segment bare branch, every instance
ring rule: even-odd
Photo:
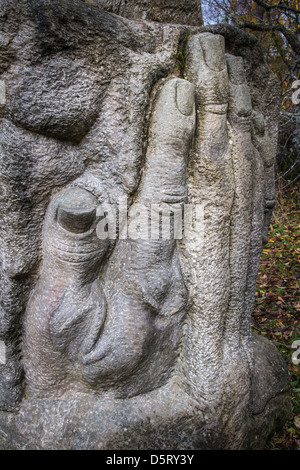
[[[293,7],[280,2],[275,4],[269,4],[262,0],[254,0],[256,4],[257,4],[262,7],[267,11],[273,10],[276,9],[292,12],[298,15],[300,12],[300,11]]]
[[[295,34],[287,29],[284,25],[277,23],[273,24],[265,23],[255,23],[251,21],[244,21],[236,25],[240,28],[246,28],[251,29],[257,31],[277,31],[283,34],[286,39],[289,43],[293,50],[296,54],[300,55],[300,42],[298,38],[296,32]]]

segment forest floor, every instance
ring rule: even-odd
[[[257,284],[256,297],[252,319],[253,330],[272,341],[286,360],[290,374],[291,382],[291,398],[293,413],[292,419],[287,423],[282,431],[273,436],[266,446],[266,450],[300,450],[300,363],[300,355],[295,352],[300,349],[300,239],[300,182],[277,192],[277,203],[275,207],[269,233],[269,240],[263,251]],[[298,347],[295,346],[295,341],[299,341]]]

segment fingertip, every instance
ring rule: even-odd
[[[178,109],[183,115],[187,116],[191,116],[195,111],[195,86],[191,83],[185,80],[177,80],[176,87],[176,104]]]
[[[229,111],[233,113],[240,118],[250,118],[252,111],[252,102],[249,88],[246,80],[246,76],[244,66],[244,62],[242,57],[227,54],[226,59],[229,81],[230,98],[229,101]]]
[[[84,209],[72,209],[63,207],[59,207],[57,220],[60,226],[66,230],[73,233],[82,233],[86,232],[90,229],[94,222],[96,217],[96,208]]]
[[[199,36],[199,42],[202,49],[205,63],[212,71],[216,72],[220,72],[224,70],[226,66],[225,53],[225,40],[223,36],[210,33],[200,33]]]
[[[55,202],[57,206],[57,221],[60,226],[66,230],[73,233],[83,233],[89,230],[95,221],[97,205],[97,199],[91,192],[79,187],[72,187],[60,194]]]
[[[235,85],[240,85],[246,83],[246,79],[243,58],[239,56],[235,56],[228,54],[226,54],[226,60],[229,78],[230,82]]]
[[[168,123],[173,122],[173,128],[181,128],[183,121],[188,127],[192,121],[193,123],[193,116],[196,114],[195,109],[195,85],[184,79],[178,78],[173,78],[164,83],[160,91],[156,103],[154,116],[155,116],[151,129],[156,131],[160,134],[164,132],[164,129],[168,129]]]

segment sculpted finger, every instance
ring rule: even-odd
[[[251,316],[262,247],[262,242],[267,242],[267,234],[273,207],[275,203],[274,166],[274,147],[266,131],[264,117],[261,113],[253,110],[251,104],[250,89],[247,84],[244,69],[243,58],[227,55],[227,61],[230,83],[229,120],[232,127],[234,144],[233,149],[233,164],[236,182],[240,182],[236,190],[237,197],[235,202],[236,214],[232,230],[234,240],[234,232],[241,240],[232,245],[236,255],[231,254],[231,258],[234,264],[232,268],[232,280],[241,278],[236,284],[235,294],[231,298],[232,315],[228,315],[232,322],[227,331],[234,331],[234,327],[237,323],[235,316],[239,317],[238,311],[242,304],[238,301],[239,291],[238,284],[243,287],[244,296],[240,319],[242,339],[251,338]],[[245,276],[245,252],[248,259],[246,277]],[[246,242],[243,250],[242,246],[244,236]],[[238,273],[237,266],[241,267],[242,271]],[[235,308],[233,304],[236,297]],[[250,244],[246,241],[250,239]]]
[[[196,89],[198,109],[198,129],[197,150],[202,153],[204,158],[208,158],[212,160],[220,159],[226,151],[228,143],[226,122],[227,118],[226,114],[228,105],[228,78],[225,57],[225,46],[224,37],[208,33],[202,33],[191,38],[187,45],[187,64],[185,72],[185,77],[196,85]]]
[[[229,77],[229,118],[233,126],[237,126],[240,131],[249,132],[250,130],[250,118],[252,111],[252,107],[250,91],[246,81],[243,58],[234,56],[228,54],[226,58]]]
[[[43,258],[49,260],[58,270],[63,269],[83,276],[85,271],[88,278],[89,276],[89,264],[94,266],[96,262],[104,253],[107,248],[109,242],[98,239],[96,232],[98,200],[93,194],[80,187],[72,187],[57,195],[51,203],[46,216],[44,231],[45,240],[44,250],[48,256]]]
[[[226,111],[228,98],[228,80],[225,57],[225,44],[223,36],[206,33],[193,36],[188,42],[186,51],[187,61],[185,72],[186,77],[195,83],[200,102],[200,107],[205,107],[207,111],[217,112],[218,113]]]
[[[257,155],[252,143],[250,118],[252,111],[250,91],[246,81],[242,57],[226,56],[229,78],[229,106],[228,119],[230,124],[231,152],[232,167],[234,176],[235,196],[232,204],[230,235],[231,240],[230,249],[230,288],[231,292],[225,328],[225,344],[235,350],[241,347],[241,324],[245,308],[243,296],[246,290],[253,253],[249,248],[249,240],[251,240],[254,227],[255,209],[252,204],[253,200],[252,195],[256,191],[255,184],[256,161]]]
[[[175,78],[166,82],[160,91],[155,104],[150,127],[149,144],[146,157],[145,169],[139,196],[139,202],[172,203],[182,202],[186,196],[186,168],[189,152],[195,129],[195,100],[194,85],[185,80]]]
[[[70,187],[57,195],[51,202],[46,214],[43,235],[43,260],[35,292],[31,297],[27,307],[25,318],[23,344],[26,378],[30,392],[39,396],[49,396],[56,393],[63,393],[70,385],[73,369],[67,373],[66,357],[71,358],[74,364],[86,352],[93,348],[102,325],[105,320],[106,308],[104,297],[98,278],[102,259],[109,245],[109,240],[99,240],[96,233],[98,199],[91,193],[80,187]]]
[[[268,175],[271,158],[270,152],[272,147],[271,142],[267,142],[265,134],[264,117],[252,109],[250,91],[245,78],[243,59],[239,57],[228,56],[227,60],[230,80],[230,102],[229,119],[232,127],[234,144],[233,149],[233,166],[237,183],[236,190],[237,197],[234,206],[234,222],[232,228],[232,239],[236,240],[232,247],[232,263],[233,294],[231,298],[231,307],[228,325],[228,336],[232,337],[232,333],[235,329],[234,325],[240,325],[241,337],[251,339],[251,315],[261,252],[264,229],[264,202],[266,189],[273,185],[273,174]],[[245,293],[242,304],[238,299],[241,291]],[[235,334],[236,342],[239,334]]]
[[[190,286],[190,306],[187,321],[187,332],[182,355],[184,372],[191,387],[189,392],[204,396],[210,400],[219,377],[222,357],[223,330],[230,293],[229,251],[230,243],[230,215],[233,197],[234,183],[230,155],[230,149],[227,128],[227,115],[229,86],[225,58],[225,46],[223,37],[207,33],[192,36],[187,45],[187,62],[184,76],[196,85],[197,115],[197,124],[195,144],[188,168],[188,202],[193,205],[193,209],[204,215],[200,224],[190,225],[189,236],[183,238],[182,248],[184,253],[183,268],[186,284]]]
[[[275,149],[271,139],[267,132],[264,117],[260,112],[254,112],[251,119],[252,129],[252,136],[254,145],[260,154],[263,161],[264,169],[264,219],[262,235],[262,240],[264,244],[268,242],[268,233],[273,209],[275,205]]]

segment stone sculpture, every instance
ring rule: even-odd
[[[250,321],[260,255],[274,203],[274,158],[277,132],[278,84],[263,60],[255,38],[228,26],[196,27],[125,19],[78,0],[27,0],[23,2],[1,0],[0,78],[7,92],[1,110],[1,274],[0,335],[6,350],[6,362],[0,366],[1,448],[66,449],[217,449],[262,448],[268,436],[284,423],[290,412],[288,371],[272,343],[252,335]],[[202,207],[201,226],[191,219],[188,227],[178,236],[175,216],[190,207]],[[158,218],[171,213],[170,237],[151,233],[150,216]],[[128,218],[117,211],[121,200],[128,206]],[[114,237],[110,231],[108,211],[113,213]],[[139,210],[145,208],[143,219]]]

